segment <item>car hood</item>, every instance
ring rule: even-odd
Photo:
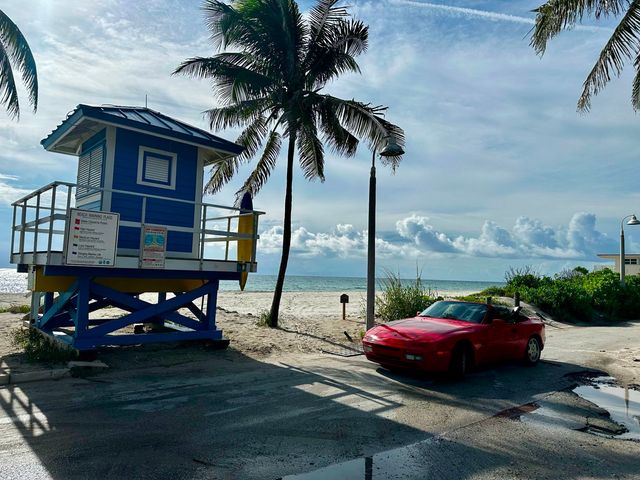
[[[426,317],[415,317],[406,319],[389,322],[378,326],[366,333],[368,338],[375,337],[380,339],[387,338],[394,338],[412,340],[436,340],[449,335],[455,332],[469,331],[478,325],[462,321]]]

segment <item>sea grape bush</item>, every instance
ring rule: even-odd
[[[387,271],[385,279],[382,281],[383,286],[381,295],[376,296],[375,304],[376,316],[386,321],[389,321],[416,316],[416,312],[422,311],[436,301],[436,294],[429,288],[424,286],[419,274],[416,275],[416,280],[409,283],[402,281],[398,275]]]
[[[590,272],[579,266],[575,270],[564,271],[554,277],[541,276],[529,271],[523,274],[506,275],[505,294],[511,296],[518,292],[524,301],[535,305],[562,320],[592,321],[594,315],[603,316],[611,320],[620,319],[640,319],[640,276],[627,276],[625,287],[621,287],[618,274],[608,269]]]

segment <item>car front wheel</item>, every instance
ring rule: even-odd
[[[537,364],[540,359],[541,353],[541,345],[539,340],[535,337],[531,337],[528,341],[526,347],[524,360],[526,365],[533,366]]]
[[[471,365],[471,356],[469,353],[468,349],[463,346],[457,346],[453,351],[448,373],[451,378],[456,380],[460,380],[464,378],[465,374],[469,372]]]

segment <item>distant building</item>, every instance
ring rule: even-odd
[[[640,274],[640,254],[625,254],[625,275],[636,275]],[[601,268],[611,268],[614,272],[619,273],[620,271],[620,256],[617,252],[616,254],[598,254],[598,257],[607,260],[615,262],[613,266],[608,265]]]

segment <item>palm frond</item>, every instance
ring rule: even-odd
[[[231,55],[221,54],[212,57],[196,57],[185,60],[172,74],[183,74],[198,78],[211,78],[217,91],[217,95],[225,104],[237,103],[259,95],[264,95],[272,84],[272,80],[252,68],[251,62],[247,57],[236,54]]]
[[[633,81],[632,86],[632,96],[631,98],[633,107],[636,111],[640,110],[640,52],[635,60],[634,64],[636,71]]]
[[[335,6],[339,0],[319,0],[317,4],[310,10],[308,17],[310,36],[309,42],[310,44],[318,42],[326,28],[330,27],[348,15],[346,8]]]
[[[32,106],[34,113],[37,109],[38,101],[38,84],[36,64],[27,41],[18,28],[4,12],[0,9],[0,43],[3,47],[3,55],[11,61],[19,70],[23,81],[29,93],[29,101]],[[2,89],[4,90],[10,86],[1,79],[0,80]],[[19,107],[16,98],[16,103],[12,105],[18,109],[15,115],[19,115]],[[12,79],[15,89],[15,81],[12,75]],[[12,98],[11,94],[6,98]],[[7,94],[5,90],[3,97]]]
[[[321,181],[325,181],[324,172],[324,150],[321,142],[318,137],[317,130],[314,119],[310,117],[307,117],[302,120],[297,131],[297,145],[300,163],[304,175],[307,180],[319,178]]]
[[[241,199],[245,192],[249,192],[254,197],[261,189],[267,181],[270,175],[275,167],[281,147],[281,137],[278,132],[274,129],[270,134],[262,155],[257,163],[255,168],[246,180],[240,190],[236,192],[237,199]]]
[[[623,69],[625,61],[632,58],[637,54],[640,47],[640,3],[636,1],[629,5],[629,9],[623,17],[605,46],[602,50],[597,61],[583,84],[583,91],[578,102],[578,110],[587,112],[590,108],[591,97],[598,94],[611,79],[612,73],[619,77]]]
[[[239,127],[253,121],[264,113],[270,106],[269,98],[259,98],[258,99],[246,100],[230,105],[222,107],[210,109],[204,112],[209,122],[210,128],[214,130],[219,130],[231,127]]]
[[[392,140],[400,146],[404,146],[404,131],[399,127],[389,122],[382,117],[387,107],[378,106],[374,106],[353,100],[344,100],[328,95],[323,95],[316,94],[323,101],[328,103],[328,108],[334,109],[337,117],[342,125],[356,136],[360,138],[365,138],[369,142],[370,148],[378,150],[384,146],[388,140]]]
[[[329,104],[326,102],[319,106],[320,127],[324,135],[325,140],[336,153],[349,157],[355,155],[359,143],[358,139],[342,126],[334,110],[330,108]]]
[[[366,51],[368,44],[368,27],[359,21],[346,21],[341,19],[323,29],[323,35],[314,43],[309,43],[309,51],[304,63],[304,67],[307,72],[307,88],[314,90],[323,86],[330,80],[344,73],[351,72],[360,73],[360,69],[354,57]]]
[[[534,27],[532,31],[530,44],[539,55],[544,54],[548,41],[557,35],[561,30],[572,28],[586,16],[592,15],[596,18],[619,15],[630,3],[626,0],[550,0],[533,11],[537,13]]]
[[[204,189],[205,193],[214,194],[220,191],[233,177],[236,174],[241,163],[240,159],[238,156],[232,157],[214,161],[210,171],[210,177],[205,185]]]
[[[243,161],[250,159],[255,155],[262,145],[263,140],[266,136],[268,132],[267,123],[266,119],[261,114],[252,121],[243,131],[237,139],[235,143],[242,145],[245,149],[240,155],[240,160]]]
[[[1,42],[0,45],[0,104],[5,105],[9,116],[13,118],[19,119],[19,112],[20,114],[18,94],[13,74],[9,60],[9,58]]]

